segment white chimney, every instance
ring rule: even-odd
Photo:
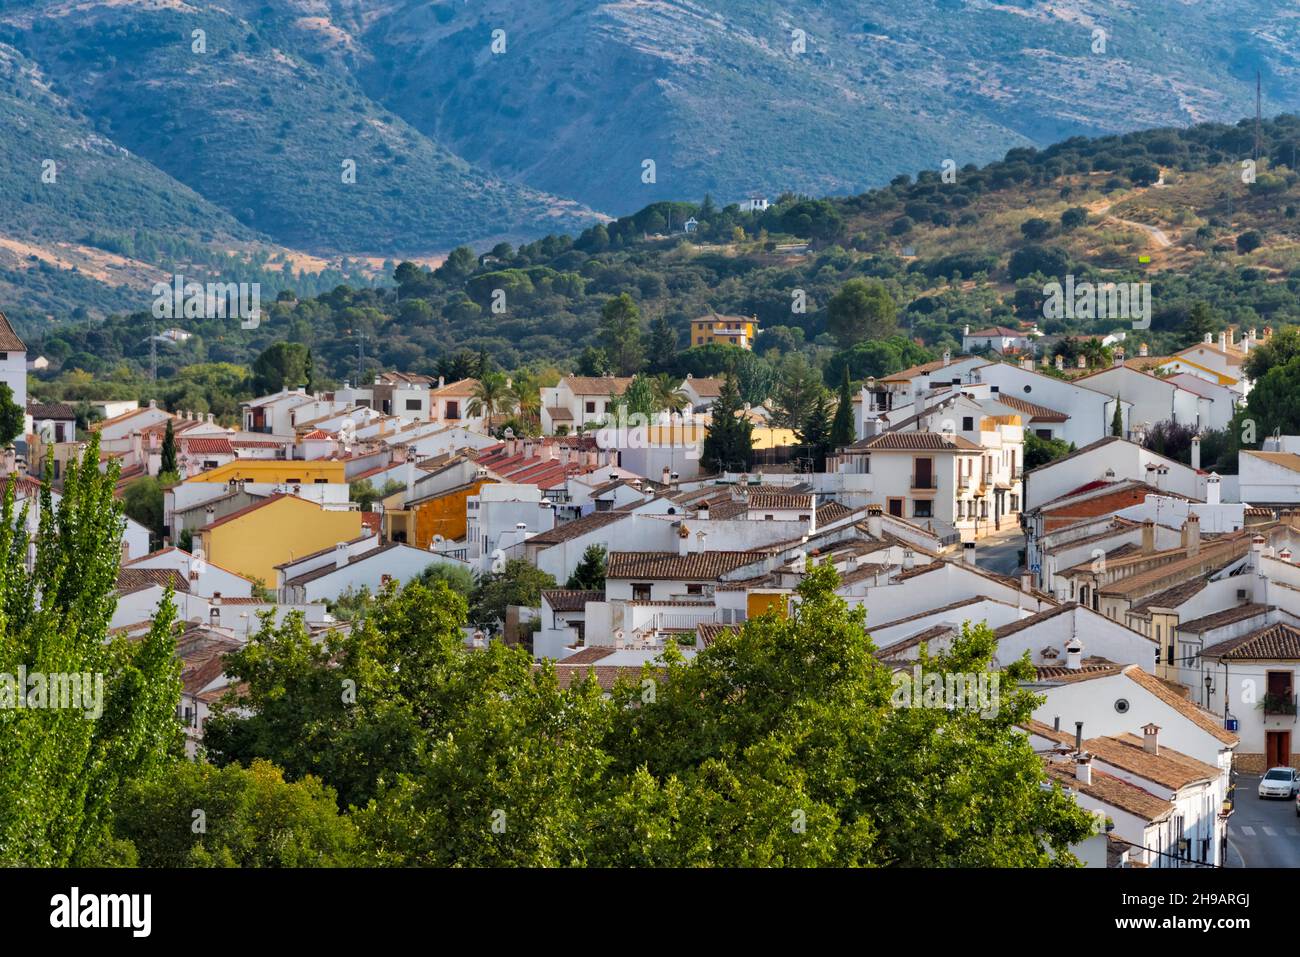
[[[336,569],[341,569],[347,566],[349,559],[349,551],[347,542],[338,542],[335,548],[335,565]]]
[[[1085,355],[1080,354],[1077,358],[1077,367],[1080,369],[1087,369],[1087,360]]]
[[[696,513],[696,519],[703,521],[708,521],[710,516],[710,509],[708,501],[703,501],[697,506]]]
[[[903,570],[911,570],[914,566],[914,552],[909,548],[905,547],[903,552],[902,563]]]
[[[666,466],[662,468],[661,483],[666,486],[670,484],[670,468]]]
[[[679,529],[678,536],[678,556],[686,556],[690,550],[690,532],[686,525],[682,524]]]
[[[943,354],[943,366],[946,367],[950,364],[951,358],[951,354],[950,350],[945,350]]]
[[[1199,471],[1201,467],[1201,440],[1199,434],[1192,437],[1191,444],[1191,465],[1192,469]]]
[[[1220,349],[1226,350],[1228,344],[1227,339],[1227,332],[1219,332],[1219,345]]]
[[[696,534],[696,538],[698,547],[698,552],[703,553],[707,551],[707,540],[708,536],[705,531],[700,531]]]
[[[1149,723],[1143,726],[1143,746],[1145,751],[1154,755],[1159,755],[1158,734],[1160,728],[1153,723]]]
[[[1138,353],[1140,357],[1147,357],[1149,354],[1149,348],[1147,343],[1143,342],[1139,344],[1139,351]]]
[[[1205,333],[1204,338],[1204,344],[1213,344],[1213,337],[1212,333]]]
[[[1033,577],[1031,573],[1027,571],[1020,575],[1020,585],[1021,591],[1027,594],[1032,593],[1033,587]]]
[[[880,505],[868,506],[868,516],[867,520],[868,532],[871,537],[878,540],[882,538],[883,532],[883,509]]]
[[[1060,371],[1064,371],[1064,355],[1058,354],[1055,358],[1055,366],[1056,370]]]
[[[413,454],[408,454],[404,463],[404,481],[406,489],[405,501],[408,501],[414,498],[414,487],[416,480],[416,456]]]
[[[1065,647],[1066,653],[1066,665],[1069,670],[1081,670],[1082,666],[1082,653],[1083,647],[1081,642],[1076,638],[1071,638]]]
[[[1221,480],[1216,473],[1211,473],[1207,480],[1206,491],[1206,501],[1208,505],[1217,505],[1221,503]]]
[[[1076,765],[1076,778],[1081,784],[1090,785],[1092,780],[1091,755],[1081,753],[1076,755],[1075,759]]]

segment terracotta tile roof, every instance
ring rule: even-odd
[[[1069,415],[1013,396],[999,393],[996,400],[1002,404],[1025,414],[1030,421],[1064,423],[1069,419]]]
[[[1082,664],[1079,669],[1072,669],[1067,666],[1036,666],[1037,681],[1048,682],[1055,684],[1067,684],[1122,674],[1124,666],[1094,658]]]
[[[856,442],[850,447],[857,450],[872,451],[983,451],[981,446],[959,435],[930,432],[910,432],[887,432]]]
[[[0,311],[0,351],[13,352],[27,352],[26,346],[18,336],[4,313]]]
[[[1201,633],[1265,614],[1270,610],[1271,606],[1260,603],[1249,603],[1197,618],[1178,624],[1178,632]]]
[[[856,510],[843,505],[837,502],[828,502],[817,507],[816,514],[816,521],[819,527],[826,524],[845,518],[853,514]]]
[[[749,509],[772,509],[776,510],[805,509],[811,510],[813,502],[812,495],[807,493],[759,491],[761,492],[750,492],[747,497]]]
[[[1271,464],[1277,465],[1292,471],[1300,472],[1300,454],[1285,452],[1268,452],[1242,449],[1243,453],[1263,460]]]
[[[1300,660],[1300,630],[1282,622],[1261,628],[1244,635],[1214,644],[1202,650],[1202,656],[1225,660]]]
[[[878,381],[884,382],[909,380],[918,376],[934,372],[944,368],[946,364],[942,358],[934,361],[917,365],[886,376]],[[976,357],[964,355],[951,356],[947,365],[955,364]]]
[[[53,403],[41,403],[29,399],[27,406],[27,412],[36,420],[75,420],[76,416],[75,410],[70,404],[57,402]]]
[[[546,408],[551,420],[555,422],[566,422],[573,421],[573,417],[572,412],[566,407],[555,406]]]
[[[1086,784],[1076,778],[1074,761],[1057,762],[1047,758],[1044,762],[1046,772],[1049,779],[1067,789],[1079,792],[1149,822],[1161,821],[1173,812],[1173,803],[1157,797],[1149,792],[1112,775],[1094,768],[1091,774],[1091,782]]]
[[[1195,783],[1216,780],[1221,773],[1218,768],[1161,745],[1155,755],[1145,750],[1144,740],[1131,733],[1121,735],[1091,738],[1084,742],[1084,750],[1111,765],[1140,776],[1161,786],[1176,790]]]
[[[549,604],[553,611],[560,612],[573,612],[585,610],[585,605],[587,601],[598,602],[604,601],[605,596],[604,592],[572,589],[550,589],[541,591],[541,596]]]
[[[606,666],[595,664],[583,664],[569,665],[566,659],[555,664],[555,670],[559,687],[567,689],[575,683],[583,680],[590,673],[594,675],[600,687],[605,691],[611,691],[620,677],[627,677],[635,683],[642,681],[643,670],[640,665]],[[540,670],[543,665],[535,665],[533,670]],[[666,671],[657,672],[661,677],[666,676]]]
[[[479,383],[476,378],[467,378],[444,384],[441,388],[431,388],[430,395],[434,397],[454,398],[459,397],[472,397],[475,389]]]
[[[1128,665],[1123,672],[1124,676],[1153,694],[1154,696],[1224,744],[1235,748],[1239,742],[1238,736],[1224,729],[1221,718],[1195,704],[1176,692],[1160,679],[1144,671],[1138,665]]]
[[[752,551],[705,551],[683,555],[667,552],[612,552],[608,555],[606,578],[617,579],[715,580],[736,569],[762,561],[767,557],[766,552]]]
[[[694,392],[702,398],[716,398],[720,396],[723,383],[722,379],[708,377],[696,378],[688,376],[682,383],[682,388],[689,384]]]
[[[552,529],[531,537],[527,539],[527,544],[533,546],[550,546],[560,544],[601,528],[615,521],[629,518],[629,513],[610,510],[594,512],[577,519],[556,526]]]
[[[968,333],[965,338],[973,338],[1010,337],[1024,338],[1028,336],[1028,333],[999,325],[988,327]]]
[[[1129,614],[1145,614],[1152,608],[1176,608],[1197,595],[1207,586],[1209,580],[1201,576],[1150,596],[1137,605],[1130,609]]]
[[[611,377],[567,376],[561,381],[568,385],[571,392],[575,395],[613,396],[620,395],[625,391],[632,381],[632,377]]]
[[[742,626],[712,622],[701,622],[696,625],[697,642],[701,648],[710,646],[726,631],[737,631]]]
[[[194,454],[235,454],[235,450],[229,439],[216,437],[197,436],[192,438],[179,438],[179,443],[184,450]]]
[[[176,592],[189,592],[189,583],[185,576],[173,569],[139,568],[127,567],[119,570],[116,582],[116,590],[119,595],[125,595],[156,586],[164,587],[171,585]]]
[[[560,661],[564,664],[569,665],[590,664],[596,662],[613,654],[615,649],[608,646],[587,646]]]

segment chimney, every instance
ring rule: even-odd
[[[963,328],[963,336],[967,338],[970,334],[970,328],[969,324],[965,324]]]
[[[867,511],[867,520],[868,532],[872,538],[879,540],[883,535],[883,508],[879,505],[869,505]]]
[[[1183,544],[1188,557],[1194,557],[1199,554],[1200,538],[1200,529],[1199,516],[1192,512],[1182,526],[1183,538]]]
[[[1058,354],[1055,358],[1055,367],[1057,371],[1064,371],[1064,355]]]
[[[1155,755],[1159,755],[1158,737],[1159,727],[1153,723],[1148,723],[1142,727],[1143,735],[1143,747],[1146,752]]]
[[[1032,593],[1033,587],[1033,578],[1031,573],[1027,571],[1020,575],[1020,587],[1021,591],[1027,594]]]
[[[210,524],[216,520],[216,510],[214,505],[208,505],[205,510],[205,523]]]
[[[1071,638],[1067,643],[1065,647],[1066,653],[1066,664],[1068,669],[1076,671],[1081,670],[1082,666],[1082,643],[1076,638]]]
[[[1155,521],[1148,519],[1143,522],[1142,531],[1141,550],[1142,554],[1152,554],[1155,550]]]
[[[678,537],[678,556],[686,556],[690,550],[690,531],[684,523],[679,526]]]
[[[1122,365],[1124,360],[1122,350],[1117,349],[1113,353],[1112,363],[1113,367],[1118,367]]]
[[[670,468],[666,466],[662,468],[661,484],[665,486],[670,485]],[[566,451],[567,453],[567,446]],[[566,460],[567,462],[567,455]]]
[[[404,480],[406,491],[404,502],[414,498],[414,487],[416,480],[416,456],[413,454],[408,454],[404,463]]]
[[[338,542],[335,548],[335,565],[336,569],[342,569],[348,564],[349,558],[349,551],[347,542]]]
[[[708,501],[704,501],[697,506],[696,513],[697,520],[704,521],[708,521],[710,516],[710,509]]]
[[[1090,785],[1092,780],[1091,756],[1083,753],[1079,753],[1075,755],[1076,769],[1076,778],[1079,783],[1086,785]]]
[[[1147,357],[1149,354],[1149,349],[1147,343],[1143,342],[1139,344],[1139,351],[1138,353],[1139,357]]]
[[[1199,471],[1201,467],[1201,440],[1199,434],[1192,437],[1191,444],[1191,468],[1195,470]]]
[[[911,570],[914,566],[914,553],[910,547],[904,547],[902,559],[902,566],[904,570]]]
[[[704,531],[700,531],[696,533],[697,547],[698,552],[703,553],[707,551],[707,533]]]
[[[1033,370],[1033,359],[1029,356],[1023,356],[1021,359],[1021,368],[1027,370]]]
[[[1083,735],[1083,721],[1076,721],[1075,750],[1076,753],[1082,753]]]
[[[945,350],[943,354],[943,366],[946,367],[950,364],[951,358],[951,354],[950,350]]]
[[[1086,356],[1081,354],[1077,358],[1077,367],[1080,369],[1087,369],[1087,361]]]
[[[131,433],[132,452],[135,463],[142,465],[146,465],[144,454],[143,437],[141,432],[137,430]],[[12,472],[12,466],[7,470]]]
[[[1207,480],[1206,489],[1206,503],[1209,505],[1217,505],[1221,503],[1221,480],[1216,473],[1211,473]]]
[[[210,412],[206,414],[206,424],[214,424],[214,413]]]
[[[976,543],[972,541],[962,543],[963,563],[973,567],[976,563]]]
[[[1212,333],[1207,332],[1204,336],[1203,344],[1213,344],[1213,337]]]
[[[437,388],[440,389],[444,388],[445,384],[445,380],[443,376],[440,375],[438,378],[438,384]]]
[[[1227,339],[1227,332],[1219,332],[1219,345],[1220,349],[1226,350],[1228,344]]]
[[[1292,550],[1288,547],[1284,547],[1278,554],[1278,558],[1282,561],[1289,564],[1292,560],[1293,554]]]

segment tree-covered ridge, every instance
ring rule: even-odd
[[[1300,121],[1286,116],[1264,124],[1265,157],[1253,184],[1243,183],[1241,161],[1254,145],[1250,127],[1213,125],[1066,142],[1042,151],[1018,150],[984,168],[933,169],[859,196],[829,200],[786,196],[760,214],[712,202],[658,204],[576,235],[554,235],[518,247],[502,242],[480,254],[458,247],[437,270],[404,263],[393,269],[394,288],[337,288],[314,298],[281,294],[256,330],[223,320],[180,320],[195,336],[183,344],[159,346],[159,385],[141,381],[149,365],[148,316],[130,315],[58,328],[31,343],[54,367],[36,391],[57,398],[89,398],[74,369],[91,376],[100,393],[119,390],[129,397],[156,396],[172,406],[229,415],[254,386],[237,372],[277,341],[311,344],[319,386],[393,368],[457,378],[478,373],[484,357],[497,369],[597,373],[736,374],[744,401],[762,403],[789,373],[784,359],[796,354],[816,367],[826,387],[837,389],[846,367],[853,383],[960,350],[963,328],[1036,322],[1048,334],[1107,333],[1132,327],[1128,320],[1045,318],[1044,283],[1069,273],[1081,281],[1150,281],[1152,328],[1130,331],[1159,355],[1233,322],[1243,329],[1296,322],[1300,281],[1300,182],[1289,164],[1300,143]],[[753,355],[719,345],[687,349],[687,322],[710,312],[758,317],[761,332]],[[611,300],[634,305],[639,317],[629,325],[627,305],[607,318]],[[1135,223],[1161,230],[1171,243],[1163,247]],[[688,238],[679,227],[690,216],[701,224]],[[1067,360],[1087,348],[1066,345]]]

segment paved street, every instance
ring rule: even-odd
[[[1260,800],[1257,795],[1259,775],[1240,774],[1237,780],[1235,810],[1228,823],[1229,853],[1229,865],[1236,864],[1238,854],[1246,867],[1255,868],[1279,867],[1300,869],[1300,817],[1296,816],[1294,801],[1279,799]]]
[[[1019,553],[1024,547],[1024,537],[1021,529],[1018,525],[977,541],[975,562],[977,567],[996,573],[1006,575],[1016,575],[1020,574]]]

